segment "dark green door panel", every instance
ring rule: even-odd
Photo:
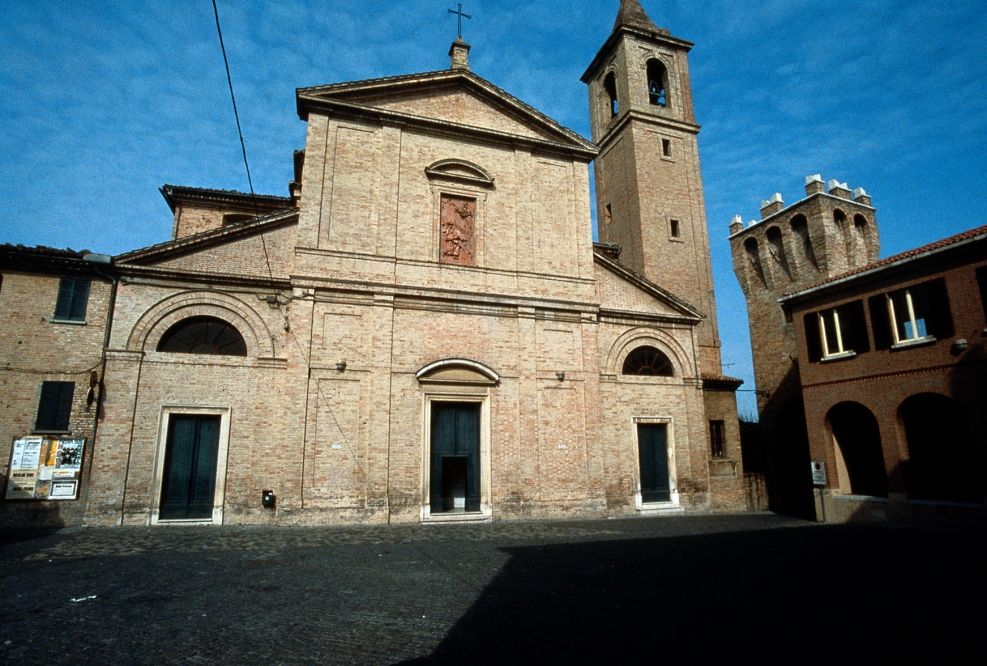
[[[178,415],[170,417],[159,515],[159,519],[207,519],[212,517],[214,500],[220,417],[216,416],[187,416]]]
[[[667,424],[638,424],[638,438],[642,502],[670,501],[671,497],[669,477],[667,441]]]
[[[480,511],[479,405],[474,403],[447,403],[433,402],[432,406],[430,442],[430,512],[435,513],[454,510],[454,494],[465,494],[465,511]]]

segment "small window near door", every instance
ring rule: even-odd
[[[680,225],[679,220],[675,219],[670,219],[670,237],[676,239],[680,238]]]
[[[725,422],[721,420],[710,420],[709,424],[711,451],[712,457],[721,459],[726,457],[725,428]]]

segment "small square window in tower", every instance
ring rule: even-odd
[[[476,199],[444,194],[441,196],[440,211],[440,262],[468,266],[475,266],[476,234]]]
[[[42,383],[35,429],[39,431],[68,431],[75,384],[74,382],[46,381]]]
[[[85,322],[90,285],[89,279],[71,278],[61,278],[59,287],[54,315],[55,320]]]

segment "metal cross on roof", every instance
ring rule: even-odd
[[[464,17],[468,19],[472,18],[471,16],[462,12],[462,3],[457,3],[458,7],[458,10],[447,9],[448,13],[457,14],[458,30],[458,39],[462,40],[462,20]]]

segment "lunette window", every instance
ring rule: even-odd
[[[643,346],[635,349],[626,357],[622,369],[622,374],[627,375],[660,376],[673,376],[673,367],[667,356],[655,347]]]
[[[72,402],[75,386],[74,382],[54,381],[46,381],[42,384],[35,429],[39,431],[68,431]]]
[[[247,356],[247,351],[245,341],[237,329],[227,322],[219,318],[207,316],[193,316],[180,321],[169,328],[162,337],[156,351],[176,353],[240,356]]]
[[[61,278],[55,307],[54,320],[85,322],[86,317],[87,304],[90,290],[90,280],[79,278]]]

